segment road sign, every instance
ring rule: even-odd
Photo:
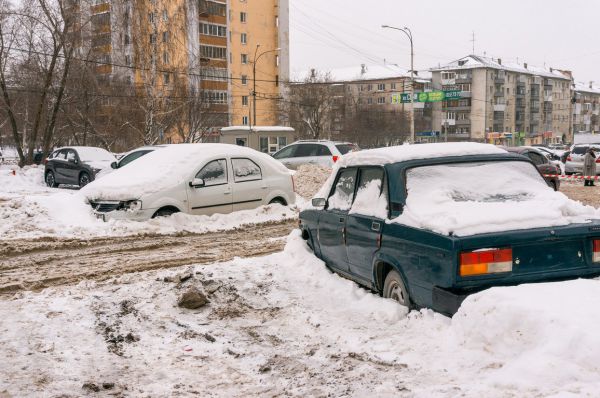
[[[451,99],[457,99],[461,98],[461,90],[454,90],[452,91],[435,91],[415,93],[414,96],[414,102],[438,102]],[[410,93],[393,94],[391,103],[393,104],[410,103]]]

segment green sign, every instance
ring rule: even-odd
[[[457,99],[461,98],[461,90],[454,90],[452,91],[437,91],[414,93],[414,102],[438,102],[453,99]],[[410,103],[410,93],[392,94],[392,104]]]

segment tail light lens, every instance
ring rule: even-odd
[[[572,161],[572,160],[571,156],[568,156],[567,159],[567,161]]]
[[[512,271],[512,249],[508,248],[509,249],[489,249],[466,252],[461,252],[460,257],[460,265],[459,272],[460,276],[469,276],[508,272]]]
[[[334,155],[333,156],[333,162],[336,163],[338,161],[339,157],[340,156]]]
[[[598,157],[595,162],[596,163],[600,163],[600,157]]]
[[[597,240],[593,240],[593,262],[600,262],[600,239],[595,239]]]

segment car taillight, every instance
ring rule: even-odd
[[[598,157],[595,162],[596,163],[600,163],[600,157]]]
[[[339,157],[340,156],[334,155],[333,156],[333,162],[336,163],[338,161]]]
[[[512,249],[489,249],[467,252],[461,252],[460,257],[460,265],[459,272],[460,276],[464,276],[483,275],[487,274],[508,272],[512,271]]]
[[[571,156],[568,156],[567,159],[567,161],[572,161],[572,160]]]
[[[50,159],[46,158],[44,160],[44,164],[47,164],[49,160]]]
[[[597,240],[593,240],[593,262],[600,262],[600,240],[596,239]]]

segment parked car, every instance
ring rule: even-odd
[[[358,145],[347,142],[337,142],[325,140],[299,140],[285,147],[273,154],[273,157],[278,160],[290,169],[294,169],[303,164],[315,164],[330,168],[344,155],[350,152],[359,150]]]
[[[560,179],[557,177],[562,174],[560,166],[558,166],[553,162],[550,161],[546,155],[541,149],[540,147],[531,147],[523,146],[521,147],[505,147],[504,149],[509,152],[518,154],[529,158],[536,166],[546,181],[548,185],[556,191],[558,191],[560,186]]]
[[[565,151],[569,149],[567,145],[563,144],[549,144],[548,147],[550,150],[559,151]]]
[[[583,163],[584,157],[590,147],[592,147],[597,154],[600,154],[600,143],[595,144],[576,144],[572,146],[569,154],[566,160],[565,166],[565,170],[566,174],[578,174],[582,173],[583,169]],[[600,166],[597,169],[597,174],[600,174]],[[597,163],[600,163],[600,155],[597,159]]]
[[[155,150],[165,147],[165,145],[156,145],[154,146],[146,146],[140,147],[126,153],[119,157],[117,161],[111,163],[111,169],[117,169],[121,168],[139,158]]]
[[[331,270],[368,288],[384,297],[393,299],[410,308],[428,307],[445,314],[454,314],[467,295],[496,286],[600,276],[600,221],[595,210],[549,189],[532,162],[524,156],[516,156],[491,145],[470,143],[446,144],[413,145],[367,150],[345,156],[334,169],[332,176],[312,200],[312,206],[301,212],[299,224],[302,236],[315,253]]]
[[[270,156],[246,147],[226,144],[178,144],[165,147],[147,154],[125,167],[120,168],[86,187],[82,192],[98,217],[104,219],[125,219],[141,221],[160,216],[167,216],[177,212],[182,212],[199,215],[207,215],[255,208],[259,206],[274,203],[291,206],[295,201],[292,176],[288,169]]]
[[[111,162],[117,161],[111,153],[102,148],[74,146],[59,148],[52,152],[45,162],[45,182],[50,187],[56,187],[61,184],[73,185],[83,187],[94,180],[99,172],[106,169],[110,169]]]

